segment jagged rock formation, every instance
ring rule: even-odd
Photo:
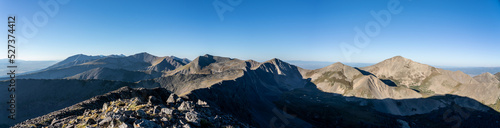
[[[226,80],[211,86],[208,88],[203,88],[191,91],[188,95],[191,97],[196,97],[203,100],[220,106],[222,111],[228,113],[233,113],[237,117],[243,121],[245,121],[252,125],[262,127],[270,127],[273,123],[273,118],[282,115],[281,108],[276,108],[273,102],[278,99],[281,94],[288,91],[299,88],[303,88],[307,81],[303,79],[299,72],[297,67],[289,64],[278,59],[272,59],[261,64],[253,69],[248,65],[247,70],[244,75],[233,80]],[[298,118],[290,119],[288,125],[298,127],[310,127],[310,124]]]
[[[45,69],[46,70],[62,68],[70,67],[76,65],[88,62],[99,59],[106,57],[104,56],[89,56],[81,54],[76,54],[78,55],[71,56],[62,61],[55,64]],[[109,57],[118,57],[113,55]]]
[[[229,115],[223,113],[211,107],[205,102],[200,100],[194,101],[187,99],[178,97],[166,90],[161,88],[151,89],[132,89],[128,87],[124,87],[103,95],[97,96],[61,110],[53,112],[49,114],[22,122],[13,127],[103,127],[107,127],[111,128],[116,127],[125,128],[138,127],[149,128],[172,127],[178,128],[201,127],[250,127],[249,125],[241,122]]]
[[[236,114],[234,115],[243,121],[255,126],[268,127],[270,123],[269,120],[274,116],[272,110],[277,110],[272,102],[277,99],[281,93],[297,88],[303,87],[306,81],[301,76],[298,68],[278,59],[274,59],[261,63],[251,60],[245,61],[222,57],[217,57],[209,55],[205,55],[197,58],[192,62],[171,72],[170,75],[160,78],[140,82],[137,86],[148,87],[161,87],[170,90],[179,95],[184,96],[196,97],[211,103],[218,104],[223,112]],[[299,126],[307,125],[307,123],[297,119],[293,124]]]
[[[213,74],[229,70],[242,69],[246,69],[244,68],[248,65],[247,64],[246,62],[242,60],[229,58],[225,57],[214,56],[207,54],[206,55],[198,57],[191,62],[185,65],[172,71],[167,71],[165,72],[165,76],[173,75],[178,74]]]

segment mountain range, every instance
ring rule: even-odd
[[[314,70],[301,68],[276,58],[264,62],[209,55],[200,56],[191,61],[173,56],[158,57],[147,53],[140,53],[130,56],[100,56],[74,55],[43,70],[18,76],[16,90],[18,109],[16,122],[0,116],[3,126],[23,127],[66,126],[79,127],[83,126],[102,127],[218,127],[226,126],[237,127],[415,127],[500,127],[500,72],[495,74],[485,73],[472,77],[460,71],[451,71],[416,62],[400,56],[396,56],[373,65],[362,67],[352,67],[339,62]],[[8,81],[1,81],[0,85],[8,85]],[[8,91],[0,91],[0,95],[7,95]],[[6,109],[7,105],[2,103],[1,107]],[[135,109],[132,105],[144,107]],[[2,115],[7,114],[6,110],[1,112]],[[216,117],[226,117],[223,120]]]

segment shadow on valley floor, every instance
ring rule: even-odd
[[[358,68],[359,67],[353,67],[364,75],[371,75],[375,76],[375,75],[369,72]]]
[[[304,120],[316,126],[321,127],[402,127],[406,125],[413,127],[423,127],[427,128],[432,127],[500,127],[500,113],[489,107],[471,98],[454,95],[448,95],[434,96],[426,98],[406,99],[368,99],[356,97],[347,97],[339,94],[323,92],[317,89],[313,83],[309,83],[305,88],[297,89],[284,93],[279,100],[274,103],[288,113]]]
[[[280,93],[274,92],[266,92],[265,86],[253,83],[247,83],[249,79],[239,78],[237,80],[225,81],[207,88],[195,90],[190,94],[190,98],[199,98],[203,100],[208,101],[212,104],[217,104],[223,112],[230,113],[242,120],[247,121],[255,126],[265,126],[308,127],[312,126],[321,127],[400,127],[407,125],[411,127],[451,127],[455,126],[462,127],[500,127],[500,113],[481,103],[473,99],[454,95],[434,96],[426,98],[408,99],[397,100],[393,99],[367,99],[355,97],[347,97],[339,94],[323,92],[317,89],[315,84],[311,82],[307,82],[306,87]],[[280,110],[278,113],[276,109]]]

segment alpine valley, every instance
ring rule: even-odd
[[[419,63],[400,56],[396,56],[366,67],[352,67],[339,62],[314,70],[304,69],[275,58],[264,62],[209,55],[200,56],[193,60],[171,56],[158,57],[144,52],[129,56],[91,56],[80,54],[72,56],[44,69],[17,76],[16,85],[16,121],[4,116],[0,117],[0,127],[118,127],[122,128],[141,127],[271,127],[420,127],[428,128],[437,127],[500,127],[500,73],[486,73],[472,77],[460,71],[450,71]],[[8,101],[8,91],[2,88],[0,101]],[[8,104],[2,103],[0,115],[8,115]],[[10,82],[4,79],[0,84],[5,88]]]

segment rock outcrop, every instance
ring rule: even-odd
[[[180,98],[166,90],[161,88],[149,89],[138,88],[134,89],[128,87],[124,87],[117,90],[98,96],[92,98],[61,110],[53,112],[49,114],[22,122],[13,127],[103,127],[138,128],[150,128],[173,127],[178,128],[201,127],[250,127],[249,125],[241,122],[229,115],[223,113],[211,107],[205,102],[200,100],[192,101],[194,100]],[[166,100],[172,98],[176,100],[167,104]]]

